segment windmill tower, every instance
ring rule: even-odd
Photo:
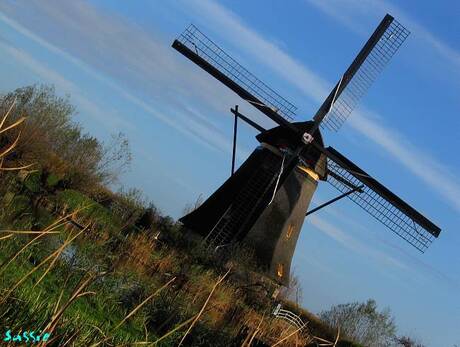
[[[288,285],[292,257],[305,216],[338,200],[347,197],[422,253],[441,232],[438,227],[332,147],[325,147],[321,133],[322,129],[337,131],[345,121],[375,79],[410,33],[391,16],[387,14],[342,76],[318,110],[311,121],[292,122],[297,108],[270,88],[232,58],[194,26],[190,25],[171,46],[210,74],[279,125],[267,130],[238,111],[238,106],[231,110],[235,118],[232,175],[199,208],[180,219],[187,228],[202,235],[209,247],[216,252],[227,245],[238,242],[253,247],[258,262],[267,275],[281,284]],[[239,118],[260,132],[255,138],[261,143],[234,173],[237,123]],[[309,212],[308,207],[319,182],[327,181],[340,192],[339,196]]]

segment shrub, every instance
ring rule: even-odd
[[[124,172],[129,166],[131,159],[129,144],[125,136],[121,133],[114,135],[108,143],[103,143],[83,131],[80,125],[73,121],[76,109],[71,104],[68,97],[61,97],[57,96],[53,87],[42,85],[33,85],[17,89],[14,91],[0,96],[0,114],[5,114],[15,99],[17,103],[10,116],[13,122],[24,116],[28,117],[22,130],[22,140],[16,148],[15,156],[6,158],[14,162],[20,160],[30,163],[34,163],[54,173],[60,177],[65,177],[73,187],[89,192],[99,184],[108,184],[114,182],[120,173]],[[12,143],[18,133],[17,128],[7,134],[8,138],[0,140],[0,142]]]
[[[35,171],[30,173],[26,176],[26,177],[23,183],[25,187],[29,192],[33,193],[37,193],[40,191],[41,187],[41,171]]]
[[[47,187],[52,188],[56,187],[60,181],[60,178],[55,174],[52,173],[47,176],[46,181]]]
[[[394,320],[391,316],[389,309],[385,309],[379,312],[375,301],[371,299],[364,303],[356,302],[334,306],[329,310],[321,312],[320,318],[336,330],[339,326],[344,335],[356,342],[370,347],[391,345],[395,338],[396,328]]]

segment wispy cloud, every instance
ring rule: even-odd
[[[447,284],[453,289],[458,290],[460,287],[460,283],[450,276],[430,264],[419,257],[414,255],[398,242],[395,242],[382,233],[376,231],[371,228],[367,227],[353,219],[347,214],[343,212],[337,207],[331,206],[322,212],[327,214],[327,219],[320,216],[309,216],[306,223],[310,223],[315,227],[347,248],[351,249],[360,254],[383,260],[385,263],[392,264],[409,271],[415,268],[422,271],[412,271],[411,276],[421,276],[424,278],[432,278],[437,281],[440,280]],[[379,250],[375,250],[368,245],[379,244]],[[332,218],[336,222],[333,224],[328,221]],[[343,229],[347,230],[346,235]]]
[[[411,17],[398,7],[388,1],[354,0],[350,1],[336,0],[330,0],[326,1],[318,0],[306,0],[307,2],[333,18],[345,26],[349,29],[362,35],[366,35],[366,31],[364,23],[370,19],[373,20],[383,17],[384,14],[388,12],[411,30],[413,39],[417,40],[420,47],[422,47],[427,51],[433,51],[455,72],[460,73],[460,52],[452,47],[442,39],[438,37]]]
[[[84,95],[82,90],[75,84],[24,51],[15,47],[6,40],[0,40],[0,47],[4,52],[12,57],[15,61],[20,62],[43,80],[53,84],[66,91],[72,93],[73,100],[78,104],[81,110],[88,113],[103,125],[110,126],[106,121],[106,111],[97,104],[85,96]],[[127,126],[124,120],[116,118],[111,124],[120,123],[124,126]]]
[[[403,166],[424,182],[440,195],[446,199],[455,210],[460,211],[460,185],[457,178],[453,173],[450,168],[429,155],[422,149],[418,149],[399,132],[397,130],[387,127],[372,120],[368,117],[364,116],[364,112],[356,112],[348,121],[351,126],[369,139],[375,142],[381,147]]]
[[[395,266],[401,269],[406,269],[408,268],[404,263],[397,259],[364,243],[355,238],[349,233],[344,232],[342,229],[320,217],[312,215],[308,218],[308,222],[315,226],[319,230],[341,244],[345,247],[354,251],[355,252],[364,256],[373,258],[385,264]]]
[[[318,103],[322,102],[333,84],[326,81],[315,73],[305,64],[300,63],[274,44],[268,41],[249,27],[238,17],[228,9],[216,3],[207,0],[189,1],[190,9],[206,16],[206,20],[227,40],[247,51],[255,59],[260,63],[266,65],[284,79],[292,83],[307,96]],[[385,119],[372,110],[366,110],[365,114],[373,114],[372,118],[365,116],[363,112],[356,112],[349,121],[351,126],[362,135],[382,148],[392,157],[449,202],[452,207],[460,212],[460,184],[445,164],[425,154],[423,150],[419,150],[407,140],[403,141],[403,136],[394,129],[382,125],[377,119]],[[436,179],[443,176],[442,180]]]
[[[278,47],[276,44],[267,40],[246,25],[232,12],[215,2],[207,0],[192,0],[187,2],[191,10],[206,16],[206,24],[221,35],[234,44],[240,49],[247,51],[251,56],[269,67],[289,82],[298,88],[315,101],[322,100],[329,91],[329,84],[301,63]]]
[[[231,153],[231,143],[229,139],[210,117],[203,117],[202,113],[222,114],[222,105],[218,100],[233,100],[227,104],[233,104],[235,99],[228,90],[215,88],[215,82],[198,75],[196,71],[187,67],[174,54],[171,49],[157,38],[144,32],[140,28],[117,17],[99,13],[95,7],[83,2],[30,1],[25,3],[16,3],[6,2],[0,5],[0,21],[8,25],[22,35],[69,62],[109,87],[120,96],[156,119],[210,149],[227,153]],[[36,16],[29,17],[25,15],[32,9],[48,20],[37,23],[33,20]],[[241,144],[239,148],[239,158],[245,158],[250,152]],[[73,94],[76,89],[73,85],[69,91]],[[202,106],[193,108],[194,103]]]

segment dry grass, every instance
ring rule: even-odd
[[[144,300],[123,318],[123,320],[118,323],[112,330],[112,332],[116,331],[119,328],[138,311],[156,296],[164,289],[168,287],[170,284],[174,282],[176,278],[174,277],[148,297]],[[92,345],[91,347],[96,347],[110,340],[110,336],[106,336],[105,338],[98,342]],[[150,344],[150,342],[146,341],[144,342],[139,342],[135,344]],[[147,337],[148,333],[146,331],[146,339]]]
[[[5,159],[17,146],[19,142],[21,135],[20,130],[17,135],[15,140],[4,148],[0,150],[0,171],[15,171],[23,169],[30,168],[33,164],[17,167],[4,167],[4,163]],[[0,135],[1,135],[9,131],[15,130],[17,128],[25,121],[25,117],[22,117],[10,125],[6,125],[7,120],[12,111],[15,106],[16,101],[14,100],[5,114],[2,118],[0,122]]]
[[[292,328],[286,329],[283,333],[287,335],[283,337],[280,337],[278,341],[271,346],[273,347],[284,344],[285,343],[290,343],[287,345],[292,345],[293,342],[294,342],[296,346],[299,344],[299,338],[298,334],[300,333],[303,328],[301,327],[293,330]],[[294,339],[294,341],[290,341],[288,340],[290,339]],[[305,345],[305,342],[303,342],[303,345]],[[292,330],[292,332],[290,331],[288,330]]]
[[[153,342],[153,345],[157,345],[157,344],[165,339],[178,331],[192,322],[198,317],[198,313],[190,318],[178,325],[173,329],[168,332],[161,337],[157,339],[157,340]]]
[[[177,271],[178,259],[181,259],[181,255],[177,251],[173,250],[168,250],[170,251],[160,253],[160,257],[152,260],[152,265],[151,270],[159,273],[169,273]]]
[[[112,330],[115,330],[121,326],[124,322],[132,316],[142,307],[149,301],[154,297],[161,291],[167,287],[173,282],[174,282],[176,278],[175,277],[170,280],[164,285],[158,289],[151,295],[148,297],[132,310],[121,322],[117,324],[117,326]]]
[[[148,273],[154,268],[159,268],[159,271],[164,272],[168,271],[169,269],[168,263],[173,259],[173,255],[169,256],[169,261],[159,260],[156,265],[152,259],[152,255],[155,251],[157,242],[154,238],[142,233],[143,234],[130,235],[125,242],[126,246],[124,253],[123,259],[120,263],[120,267],[126,267],[142,274]]]
[[[265,311],[264,313],[260,319],[259,323],[254,331],[251,334],[251,330],[250,332],[247,336],[247,337],[243,342],[241,346],[242,347],[250,347],[255,338],[260,331],[262,323],[263,323],[265,316]]]
[[[179,343],[178,347],[180,347],[184,341],[186,337],[203,313],[212,295],[216,289],[219,284],[227,277],[231,270],[230,268],[222,277],[220,277],[213,287],[206,300],[196,317],[192,322],[192,323],[184,335]]]
[[[335,347],[337,344],[339,340],[340,336],[340,326],[337,331],[337,334],[335,339],[334,342],[329,341],[323,338],[316,336],[312,336],[313,339],[317,341],[319,345],[324,346],[330,346]]]
[[[246,315],[246,318],[243,324],[248,328],[248,337],[241,347],[250,347],[249,341],[252,341],[256,338],[270,345],[283,346],[304,346],[313,341],[313,337],[309,333],[307,329],[299,329],[285,321],[276,318],[272,316],[265,317],[265,313],[261,314],[254,310],[249,310]]]
[[[228,316],[235,306],[242,304],[242,299],[234,285],[230,283],[222,283],[215,291],[213,298],[213,309],[206,315],[209,317],[210,325],[217,329],[223,328],[228,322]]]

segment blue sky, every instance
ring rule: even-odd
[[[401,2],[344,0],[252,1],[157,1],[115,2],[102,0],[90,1],[4,1],[0,2],[0,47],[3,63],[0,67],[2,92],[36,82],[53,83],[60,94],[69,93],[79,112],[77,119],[89,133],[106,140],[113,132],[124,131],[129,138],[134,156],[131,171],[122,177],[121,184],[139,188],[166,213],[178,218],[187,203],[195,201],[200,194],[207,198],[228,176],[230,171],[232,121],[228,109],[238,103],[240,110],[268,128],[272,123],[170,47],[172,41],[189,23],[194,23],[257,76],[299,107],[297,120],[309,120],[385,13],[389,12],[411,31],[411,35],[339,133],[324,132],[325,142],[334,146],[441,227],[444,231],[425,254],[420,254],[357,208],[351,201],[344,200],[314,215],[305,221],[294,259],[294,271],[302,283],[304,307],[316,312],[335,304],[373,298],[383,307],[391,307],[401,333],[420,338],[426,345],[445,347],[460,343],[460,235],[458,231],[460,208],[460,157],[457,152],[460,146],[460,33],[460,3],[452,1],[422,2],[413,0]],[[254,130],[241,124],[238,145],[238,164],[243,161],[257,144]],[[337,193],[325,182],[317,192],[313,204],[319,204]]]

